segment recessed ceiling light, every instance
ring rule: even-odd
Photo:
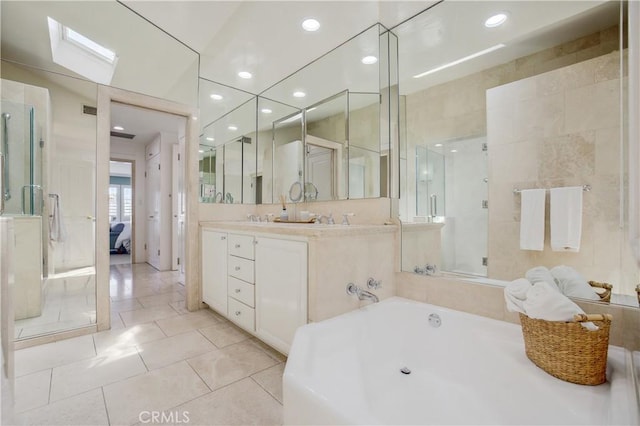
[[[216,100],[222,100],[223,98],[223,96],[215,93],[210,95],[211,99]]]
[[[113,130],[122,131],[125,129],[121,126],[115,126],[114,125]]]
[[[209,141],[213,141],[216,140],[212,137],[206,137],[206,140]]]
[[[484,25],[488,28],[492,28],[497,27],[503,24],[507,19],[507,15],[504,13],[499,13],[490,17],[485,21]]]
[[[199,150],[199,153],[204,153],[204,150]]]
[[[265,114],[271,114],[272,112],[272,110],[267,108],[263,108],[262,110],[261,108],[261,112]]]
[[[378,61],[377,57],[373,56],[364,56],[361,61],[362,63],[367,65],[374,64]]]
[[[302,98],[306,96],[306,93],[301,91],[297,91],[293,93],[293,96],[297,98]]]
[[[453,149],[449,152],[454,153],[459,152],[455,149]]]
[[[437,147],[441,147],[444,146],[440,143],[438,143],[433,146]]]
[[[245,71],[242,71],[238,72],[238,74],[239,77],[244,79],[248,79],[252,78],[252,74],[249,72]]]
[[[228,126],[228,130],[235,131],[239,129],[235,126],[233,125],[229,125],[231,126]]]
[[[312,32],[317,31],[320,27],[320,23],[316,19],[310,18],[311,19],[307,19],[302,22],[302,28],[306,31]]]
[[[192,116],[192,119],[195,121],[199,120],[198,119],[198,117],[196,116]]]

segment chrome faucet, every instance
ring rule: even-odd
[[[342,225],[350,225],[348,217],[352,217],[356,215],[353,213],[343,213],[343,218]]]
[[[424,275],[435,275],[437,271],[437,266],[434,264],[426,264],[424,268],[420,268],[419,266],[415,266],[414,269],[414,273]]]
[[[349,283],[346,288],[347,295],[356,295],[359,300],[369,300],[375,303],[379,302],[378,297],[374,294],[368,291],[362,289],[352,283]]]

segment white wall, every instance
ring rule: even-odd
[[[131,160],[135,162],[134,191],[135,202],[134,203],[134,221],[133,225],[134,239],[134,259],[136,263],[144,263],[146,260],[146,255],[144,249],[144,245],[146,238],[146,223],[145,219],[146,215],[145,184],[144,178],[145,168],[145,145],[127,141],[117,138],[111,138],[111,159]]]

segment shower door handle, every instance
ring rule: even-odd
[[[433,218],[435,218],[437,213],[437,195],[435,194],[431,194],[430,197],[430,216]]]
[[[5,157],[3,153],[0,153],[0,215],[4,214],[5,204],[5,196],[4,198],[5,190]]]

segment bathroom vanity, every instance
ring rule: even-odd
[[[288,354],[296,329],[309,322],[317,322],[358,308],[362,303],[356,298],[345,293],[347,283],[364,285],[370,276],[382,281],[383,285],[376,293],[380,299],[394,295],[393,281],[397,227],[382,225],[331,225],[236,222],[201,222],[201,266],[202,300],[211,308],[283,353]]]

